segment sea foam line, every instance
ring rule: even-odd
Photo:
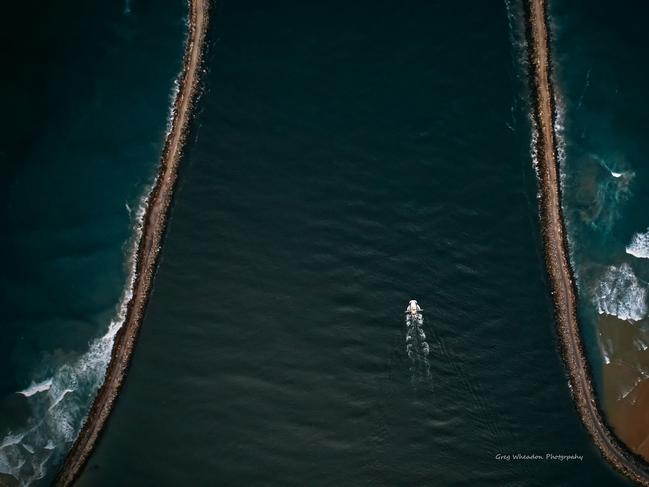
[[[45,476],[47,462],[51,459],[56,459],[64,452],[65,446],[74,440],[79,431],[90,402],[104,378],[113,347],[115,336],[124,323],[135,283],[137,250],[142,236],[142,230],[148,202],[155,181],[146,190],[139,202],[133,223],[133,234],[127,256],[128,274],[125,287],[119,302],[117,314],[111,321],[106,333],[91,343],[88,351],[82,355],[73,363],[61,365],[49,379],[36,383],[17,393],[29,399],[32,412],[27,429],[18,433],[8,432],[0,442],[0,472],[14,477],[21,486],[28,486]],[[66,407],[59,407],[64,401]]]
[[[16,434],[9,432],[0,442],[0,473],[11,475],[23,486],[28,486],[45,476],[47,463],[51,458],[55,461],[64,453],[67,445],[75,440],[87,415],[89,406],[104,380],[117,334],[124,324],[133,295],[137,271],[138,250],[143,236],[144,222],[152,193],[160,177],[158,171],[152,182],[145,190],[139,201],[133,222],[133,232],[126,259],[128,274],[116,315],[111,321],[105,334],[91,343],[88,351],[73,364],[64,364],[48,379],[31,385],[18,393],[29,398],[41,392],[48,392],[46,399],[30,405],[33,413],[27,430]],[[176,116],[176,104],[180,88],[181,71],[174,80],[170,94],[170,103],[165,134],[165,140],[170,136]],[[131,216],[133,212],[127,202],[126,209]],[[57,407],[65,400],[66,407]],[[28,449],[22,441],[29,440]]]

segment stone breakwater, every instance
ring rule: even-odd
[[[531,86],[534,100],[534,126],[540,197],[540,213],[545,250],[545,260],[553,298],[556,323],[564,361],[568,372],[570,389],[581,418],[590,436],[605,458],[620,472],[640,484],[649,486],[649,466],[639,457],[630,452],[613,434],[597,404],[589,366],[583,346],[577,314],[577,296],[573,273],[569,259],[568,246],[561,203],[561,191],[560,172],[555,129],[556,111],[551,75],[550,43],[546,0],[525,0],[526,16],[526,28]]]
[[[209,0],[189,0],[189,12],[188,33],[183,62],[183,69],[179,79],[179,88],[173,105],[171,125],[167,135],[158,173],[154,186],[149,196],[136,255],[132,296],[129,302],[124,323],[116,334],[110,362],[107,369],[104,381],[92,405],[81,431],[61,468],[55,481],[56,486],[69,486],[77,479],[88,460],[106,424],[125,377],[148,300],[157,264],[175,187],[184,144],[200,79],[200,73],[208,24]]]

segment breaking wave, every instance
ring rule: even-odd
[[[169,136],[173,128],[173,124],[176,117],[176,102],[180,89],[180,77],[178,77],[173,81],[172,89],[170,95],[170,107],[169,112],[167,118],[166,128],[165,139]]]
[[[52,382],[52,378],[36,383],[32,383],[27,389],[17,392],[17,393],[26,397],[30,397],[38,393],[47,391],[51,388]]]
[[[14,477],[21,486],[28,486],[46,475],[46,466],[49,461],[57,462],[76,438],[87,415],[90,404],[102,382],[110,359],[115,337],[125,320],[129,303],[132,297],[135,278],[137,249],[141,238],[144,218],[152,186],[147,189],[138,206],[133,225],[134,230],[128,254],[128,277],[117,311],[105,334],[91,343],[88,351],[71,363],[64,364],[57,368],[49,379],[36,383],[17,393],[25,397],[31,412],[26,428],[19,432],[8,432],[0,442],[0,473]]]
[[[596,290],[595,302],[599,314],[606,314],[615,316],[622,320],[631,321],[640,321],[647,315],[647,290],[635,275],[629,264],[624,263],[619,266],[609,266],[603,276]]]
[[[646,233],[636,233],[633,237],[631,242],[626,248],[626,252],[631,255],[638,258],[649,258],[649,228]]]
[[[563,98],[559,93],[558,82],[552,79],[554,99],[554,105],[555,109],[553,127],[554,132],[557,161],[559,168],[559,173],[561,188],[563,190],[565,186],[566,173],[565,171],[566,153],[565,120],[565,111],[566,111]]]

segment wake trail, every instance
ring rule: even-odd
[[[430,351],[430,347],[426,339],[426,335],[423,329],[423,317],[420,312],[415,315],[407,315],[405,320],[406,328],[406,352],[411,362],[410,369],[412,383],[423,382],[431,385],[431,378],[430,363],[428,359]]]

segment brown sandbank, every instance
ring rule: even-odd
[[[136,256],[135,275],[132,294],[124,324],[116,335],[111,358],[103,384],[99,390],[80,433],[72,447],[55,481],[56,486],[70,486],[79,476],[99,438],[105,426],[123,382],[143,317],[156,268],[170,206],[173,195],[186,134],[192,113],[192,107],[198,86],[208,20],[209,0],[188,0],[189,10],[189,28],[178,92],[175,100],[171,129],[167,135],[156,183],[149,197]]]
[[[603,378],[605,406],[611,426],[620,439],[633,451],[645,459],[649,459],[649,379],[646,371],[649,367],[646,350],[649,343],[649,338],[641,323],[631,323],[606,315],[601,315],[597,323],[602,347],[608,359],[603,368]]]
[[[582,342],[577,314],[576,288],[568,256],[568,249],[561,203],[560,176],[554,127],[556,116],[551,80],[550,48],[547,15],[547,4],[545,0],[526,0],[526,22],[530,71],[534,101],[534,114],[539,185],[540,189],[540,211],[545,251],[545,260],[554,303],[556,324],[573,397],[582,420],[592,439],[603,455],[617,470],[638,483],[649,486],[649,466],[639,457],[633,453],[611,432],[599,408]]]

